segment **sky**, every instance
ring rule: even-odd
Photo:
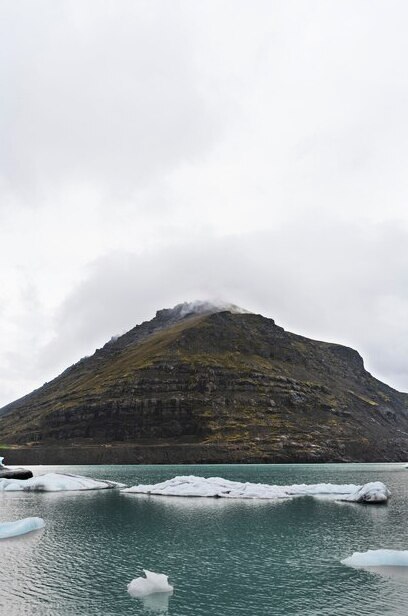
[[[359,350],[370,373],[401,391],[408,391],[408,65],[408,4],[402,0],[98,0],[0,0],[0,406],[30,392],[111,338],[154,316],[156,310],[195,299],[228,301],[271,318],[286,329],[316,339],[342,343]]]

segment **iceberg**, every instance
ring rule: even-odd
[[[0,539],[9,538],[19,536],[42,528],[46,525],[43,519],[38,517],[29,517],[17,521],[11,522],[0,523]]]
[[[127,587],[128,592],[131,596],[140,598],[156,593],[168,593],[173,591],[173,587],[168,582],[168,575],[155,573],[147,570],[143,570],[146,577],[139,577],[132,580]]]
[[[358,488],[355,493],[351,494],[347,497],[346,497],[341,500],[354,502],[375,503],[380,503],[387,502],[388,498],[391,494],[387,487],[381,482],[370,482]]]
[[[360,503],[386,503],[391,493],[382,482],[374,482],[362,485],[346,484],[342,485],[330,484],[303,484],[286,486],[256,483],[231,481],[218,477],[205,478],[194,476],[178,476],[168,480],[154,485],[138,485],[121,490],[121,494],[142,494],[187,497],[205,497],[238,499],[270,499],[277,500],[303,496],[307,496]]]
[[[378,549],[380,550],[369,550],[365,552],[355,552],[349,557],[341,561],[342,564],[356,568],[377,567],[408,567],[408,550]]]
[[[97,490],[113,488],[122,488],[125,484],[104,480],[96,480],[86,477],[76,475],[53,473],[48,473],[25,480],[0,478],[0,491],[8,492],[23,491],[48,492],[74,491]]]

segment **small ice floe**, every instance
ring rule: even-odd
[[[391,493],[385,485],[381,482],[370,482],[362,486],[354,493],[342,499],[342,500],[346,501],[366,503],[383,503],[387,501]]]
[[[50,492],[96,490],[125,487],[123,484],[105,480],[95,480],[90,478],[77,475],[51,473],[40,475],[27,480],[9,479],[0,479],[0,491],[8,492],[21,491]]]
[[[11,522],[0,523],[0,539],[15,537],[40,529],[44,527],[45,523],[43,519],[38,517],[31,517],[23,519],[17,521]]]
[[[173,591],[173,587],[168,582],[168,575],[155,573],[147,570],[143,570],[146,577],[139,577],[132,580],[127,587],[128,592],[131,596],[140,598],[157,593],[170,593]]]
[[[401,581],[406,585],[408,582],[408,550],[378,549],[380,550],[369,550],[366,552],[355,552],[349,557],[341,561],[341,563],[350,567],[363,570],[373,574],[375,574]]]
[[[341,561],[342,564],[356,568],[388,567],[408,567],[408,550],[378,549],[380,550],[369,550],[365,552],[355,552],[349,557]]]
[[[120,493],[131,494],[144,494],[186,497],[213,497],[235,499],[271,499],[276,500],[304,496],[308,496],[361,503],[381,503],[387,501],[390,493],[386,486],[380,482],[369,483],[362,486],[351,484],[340,485],[332,484],[306,484],[285,486],[231,481],[217,477],[206,478],[194,476],[178,476],[168,480],[154,485],[139,485],[124,489]]]

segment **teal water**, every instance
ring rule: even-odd
[[[360,484],[375,480],[384,481],[393,493],[388,505],[370,506],[320,501],[309,498],[301,498],[286,502],[254,501],[121,495],[115,490],[80,493],[0,493],[0,522],[30,516],[42,516],[46,521],[46,529],[17,539],[0,541],[0,614],[10,616],[72,616],[169,614],[175,616],[297,615],[308,616],[384,615],[405,616],[408,612],[408,578],[400,575],[384,576],[343,566],[339,561],[355,551],[384,548],[408,549],[408,472],[402,464],[331,465],[112,466],[31,467],[35,474],[52,471],[73,473],[119,481],[127,484],[154,483],[182,474],[223,477],[234,480],[280,484],[332,482]],[[168,574],[175,591],[171,597],[157,595],[143,601],[129,596],[125,586],[141,573],[143,568]]]

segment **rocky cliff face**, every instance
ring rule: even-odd
[[[339,345],[315,341],[290,333],[263,316],[240,312],[236,307],[215,308],[208,304],[191,305],[183,304],[174,309],[159,311],[154,319],[136,327],[71,367],[51,382],[0,411],[0,442],[14,448],[12,456],[20,463],[26,463],[29,456],[40,462],[80,460],[84,462],[107,461],[104,451],[107,447],[114,462],[167,462],[390,460],[406,459],[408,451],[408,396],[394,390],[371,376],[364,368],[363,360],[356,351]]]

